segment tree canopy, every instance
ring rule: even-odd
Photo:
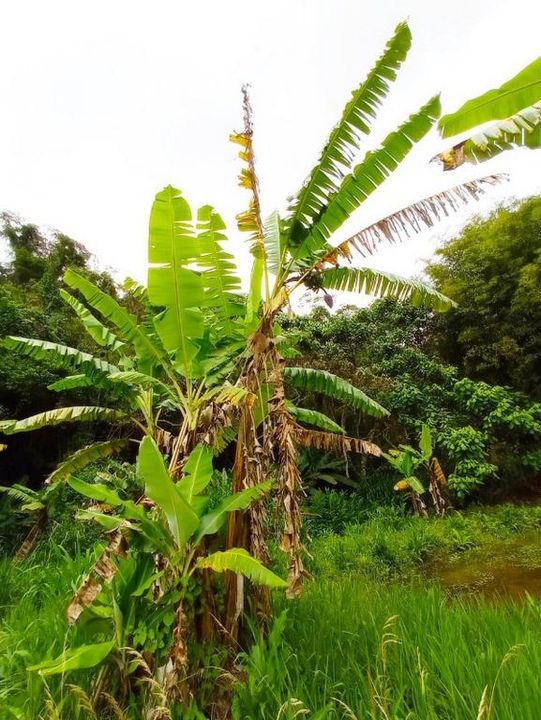
[[[488,219],[476,219],[436,252],[436,259],[428,265],[427,272],[439,291],[460,302],[447,315],[438,319],[437,343],[440,354],[469,377],[503,385],[510,385],[527,393],[536,399],[541,399],[541,198],[536,197],[493,212]]]

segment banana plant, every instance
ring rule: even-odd
[[[47,476],[41,497],[44,507],[22,546],[25,555],[31,550],[44,524],[43,516],[56,494],[60,483],[89,464],[124,450],[130,437],[141,435],[154,437],[167,453],[172,467],[178,470],[183,460],[198,438],[210,442],[218,440],[221,432],[231,426],[231,418],[239,404],[247,400],[247,393],[241,388],[235,388],[227,382],[228,363],[231,356],[216,338],[201,338],[206,360],[212,364],[212,372],[205,377],[180,371],[177,362],[178,358],[166,350],[156,329],[162,330],[163,313],[159,314],[150,306],[146,291],[132,281],[125,286],[143,307],[143,318],[138,319],[116,300],[80,274],[68,269],[63,280],[72,291],[61,290],[60,294],[75,312],[101,352],[102,357],[59,344],[35,339],[7,337],[2,340],[2,347],[34,359],[53,358],[70,374],[51,385],[50,389],[58,392],[90,387],[107,391],[108,396],[116,400],[116,407],[90,406],[61,407],[19,420],[5,420],[0,423],[0,432],[6,435],[37,430],[42,427],[77,422],[97,422],[111,424],[112,439],[94,442],[75,451]],[[92,311],[72,293],[81,295]],[[221,222],[213,215],[213,224]],[[204,361],[203,357],[198,357],[200,367]]]
[[[167,303],[169,299],[160,286],[163,264],[149,271],[149,292],[131,282],[127,289],[142,303],[144,310],[142,319],[137,318],[116,300],[80,274],[68,269],[63,279],[72,292],[61,290],[61,296],[75,312],[105,358],[89,354],[67,346],[35,339],[8,337],[2,340],[2,346],[16,353],[37,359],[53,357],[72,374],[50,386],[53,391],[64,391],[84,387],[107,389],[112,396],[117,398],[119,407],[83,406],[61,407],[20,420],[5,420],[0,425],[0,432],[6,435],[36,430],[42,427],[72,422],[113,422],[116,428],[125,426],[128,437],[136,429],[140,434],[153,436],[166,444],[175,438],[172,460],[176,463],[186,447],[193,446],[201,411],[209,406],[236,406],[246,398],[246,393],[227,384],[227,376],[231,354],[224,344],[218,323],[226,314],[219,302],[228,303],[228,312],[235,313],[233,302],[240,302],[240,295],[233,301],[219,293],[226,279],[212,271],[207,274],[219,289],[213,293],[207,288],[213,315],[206,315],[198,308],[180,309],[174,318]],[[62,480],[87,464],[121,449],[122,444],[114,440],[109,443],[97,443],[76,452],[46,479],[46,485]],[[192,237],[194,247],[208,249],[217,266],[228,263],[217,241],[219,227],[224,225],[217,215],[206,209],[200,213],[197,237]],[[171,215],[165,228],[156,219],[160,209],[154,208],[151,220],[150,260],[163,259],[172,248],[158,242],[164,233],[170,233],[178,219]],[[181,269],[172,287],[178,291],[181,283],[183,297],[199,278],[190,270]],[[197,292],[192,301],[203,305]],[[73,293],[81,295],[87,304],[82,304]],[[166,423],[160,423],[160,416],[168,415]],[[205,363],[210,367],[210,372],[203,370]],[[149,296],[157,304],[150,306]]]
[[[211,248],[195,251],[190,243],[192,218],[180,192],[168,187],[156,198],[155,215],[160,232],[159,245],[174,236],[184,249],[161,254],[151,240],[150,259],[157,266],[149,271],[149,288],[155,304],[165,305],[168,327],[162,329],[165,343],[184,369],[196,365],[201,347],[201,316],[211,307],[220,307],[222,326],[234,331],[236,345],[244,362],[236,384],[260,399],[259,415],[249,407],[242,408],[232,482],[234,489],[253,486],[279,465],[279,499],[286,513],[282,546],[291,553],[289,595],[297,595],[304,572],[299,551],[300,518],[294,490],[299,484],[295,445],[299,443],[329,449],[352,449],[360,446],[336,432],[329,419],[292,406],[285,400],[284,381],[303,378],[303,387],[323,391],[335,397],[354,399],[358,408],[377,416],[386,412],[367,397],[360,401],[354,392],[343,393],[340,379],[315,372],[302,374],[284,370],[277,339],[276,317],[294,291],[302,286],[316,292],[343,290],[405,300],[443,312],[454,304],[425,284],[371,269],[343,266],[355,253],[370,254],[382,240],[394,242],[441,219],[503,179],[495,175],[468,182],[419,201],[363,229],[335,247],[330,242],[335,231],[384,182],[435,123],[440,113],[439,98],[433,97],[355,166],[354,161],[363,135],[368,135],[375,115],[409,50],[411,37],[408,26],[402,22],[365,81],[355,91],[310,175],[292,202],[284,219],[275,213],[263,222],[253,146],[253,128],[248,94],[244,92],[244,131],[232,135],[231,140],[242,147],[239,154],[244,164],[239,184],[251,192],[249,208],[238,216],[238,229],[249,233],[253,261],[244,317],[231,297],[216,303],[215,283],[207,288],[205,277],[215,265]],[[252,550],[263,560],[266,554],[259,509],[255,506],[250,516]],[[233,515],[227,539],[232,546],[245,536],[246,518]],[[226,617],[239,618],[237,579],[230,579]],[[168,335],[173,327],[191,327],[187,343]],[[159,278],[176,277],[165,296]],[[316,432],[299,428],[299,419],[322,428]],[[224,287],[235,294],[234,284],[226,271]],[[184,297],[173,296],[172,288],[180,286],[186,289]],[[175,227],[173,233],[163,232],[166,225]],[[231,264],[221,264],[220,270],[231,270]],[[176,224],[162,221],[169,215]]]
[[[284,524],[281,547],[290,554],[288,595],[298,595],[305,573],[301,557],[300,518],[297,496],[300,485],[296,446],[303,445],[329,450],[352,450],[351,442],[339,433],[329,432],[329,425],[317,432],[300,430],[285,394],[288,381],[343,397],[337,379],[312,373],[301,374],[287,369],[278,341],[277,314],[290,303],[295,291],[302,289],[322,294],[330,302],[331,291],[344,291],[393,298],[444,312],[454,304],[425,283],[368,268],[350,265],[356,254],[362,258],[373,253],[382,242],[396,243],[433,225],[503,180],[504,176],[491,174],[435,193],[358,230],[339,244],[333,239],[340,228],[406,159],[414,146],[436,126],[441,111],[439,95],[430,98],[376,146],[367,150],[366,143],[377,115],[411,47],[411,34],[407,23],[400,23],[365,80],[356,88],[325,143],[318,160],[300,189],[292,197],[284,217],[275,211],[267,220],[263,219],[253,143],[252,113],[247,90],[243,89],[244,128],[230,137],[240,148],[239,156],[243,164],[238,184],[252,194],[248,209],[237,216],[239,230],[249,233],[252,264],[245,319],[248,336],[246,359],[237,383],[255,394],[264,385],[268,399],[264,423],[257,425],[252,412],[242,409],[233,474],[234,490],[257,484],[267,473],[274,472],[278,479],[278,503],[283,508]],[[513,112],[541,99],[539,63],[535,63],[512,84]],[[262,522],[255,507],[249,518],[232,516],[229,522],[228,543],[236,546],[246,535],[246,522],[251,523],[252,544],[264,558],[265,550],[260,539]],[[238,585],[232,578],[228,587],[225,625],[232,634],[239,614]],[[469,129],[492,118],[499,103],[495,102],[489,110],[478,108],[460,128]],[[368,412],[373,403],[365,399],[356,406]],[[500,100],[504,104],[510,88],[503,88]],[[449,129],[450,115],[439,127]],[[464,107],[457,115],[465,117]]]
[[[446,484],[446,477],[434,452],[434,445],[431,430],[427,425],[423,425],[420,436],[418,449],[409,445],[401,444],[398,449],[392,449],[387,453],[383,453],[383,457],[399,472],[402,478],[393,488],[397,491],[407,491],[410,495],[413,508],[416,514],[423,516],[427,515],[426,506],[422,498],[426,492],[426,488],[419,476],[418,472],[421,468],[428,479],[428,488],[435,511],[439,516],[444,516],[447,511],[447,503],[441,491]]]
[[[283,217],[276,212],[264,221],[253,144],[252,114],[248,94],[244,89],[244,129],[231,135],[243,164],[239,184],[250,193],[249,207],[237,217],[239,230],[248,233],[252,264],[247,298],[243,296],[233,256],[225,250],[224,222],[209,205],[194,213],[180,191],[169,186],[157,194],[150,215],[148,289],[137,291],[146,309],[142,321],[72,270],[65,275],[66,284],[85,301],[65,298],[109,359],[105,360],[64,348],[11,338],[4,342],[14,350],[35,356],[51,351],[78,372],[65,379],[63,388],[116,383],[127,392],[132,412],[91,406],[64,408],[21,421],[7,421],[0,429],[9,434],[37,428],[47,423],[100,420],[132,422],[140,434],[154,438],[168,454],[170,472],[179,473],[191,449],[200,442],[214,445],[223,429],[235,427],[236,445],[232,484],[234,493],[260,485],[270,477],[276,480],[277,504],[283,514],[282,548],[289,553],[288,595],[300,593],[304,572],[300,534],[298,445],[326,450],[380,453],[373,443],[338,432],[330,419],[292,407],[285,394],[289,385],[326,393],[376,418],[387,412],[379,404],[332,374],[287,368],[277,317],[300,288],[327,296],[337,290],[398,299],[439,311],[451,308],[454,303],[425,283],[350,264],[355,255],[368,256],[383,242],[398,242],[445,217],[503,179],[493,174],[443,190],[362,228],[337,245],[334,234],[389,177],[436,124],[440,115],[439,95],[429,99],[375,147],[367,149],[366,140],[411,46],[411,34],[406,22],[400,24],[364,81],[353,92],[317,161]],[[265,520],[262,503],[254,503],[247,514],[230,513],[226,547],[248,549],[264,564],[267,560]],[[511,114],[539,101],[538,64],[500,94],[515,99]],[[242,579],[226,574],[225,627],[234,644],[242,608]],[[468,115],[463,131],[491,118],[499,101]],[[163,426],[167,411],[174,414],[173,425]]]
[[[73,624],[79,621],[81,631],[94,640],[96,635],[108,636],[107,644],[91,642],[65,652],[61,657],[45,661],[32,668],[44,676],[104,663],[112,653],[116,655],[116,664],[127,673],[140,665],[133,660],[145,653],[154,656],[154,670],[159,676],[168,708],[178,701],[187,705],[190,699],[188,645],[193,633],[193,603],[189,602],[196,589],[197,571],[233,572],[249,578],[252,583],[278,589],[286,587],[286,583],[241,547],[208,553],[205,540],[219,533],[229,513],[246,509],[252,503],[260,500],[271,490],[271,480],[227,497],[209,511],[207,490],[213,473],[211,448],[200,444],[190,453],[179,479],[172,476],[156,443],[149,435],[140,442],[136,468],[139,498],[124,497],[113,485],[101,482],[88,483],[72,476],[68,481],[72,488],[93,503],[79,512],[79,518],[99,523],[108,535],[115,538],[116,551],[104,559],[102,553],[73,596],[67,610],[68,623]]]

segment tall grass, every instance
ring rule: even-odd
[[[541,524],[541,507],[506,507],[455,514],[444,520],[421,520],[390,508],[376,512],[362,524],[350,525],[342,536],[329,534],[316,538],[311,549],[315,581],[308,584],[305,596],[291,604],[279,600],[278,612],[287,607],[287,615],[280,618],[267,642],[258,641],[242,662],[248,673],[247,683],[237,686],[234,720],[284,720],[295,717],[388,720],[525,720],[541,718],[541,700],[538,676],[541,669],[541,610],[538,604],[492,606],[483,602],[447,601],[435,587],[396,583],[412,575],[422,562],[444,553],[459,553],[471,547],[487,547],[496,538],[505,538],[532,530]],[[78,631],[66,628],[65,609],[76,585],[94,558],[93,540],[76,527],[59,524],[48,533],[31,556],[19,565],[0,558],[0,720],[84,720],[95,717],[83,693],[90,688],[91,670],[51,679],[48,685],[35,673],[26,672],[27,667],[59,654]],[[140,717],[140,708],[133,707],[130,717]]]
[[[46,711],[47,703],[51,708],[54,704],[46,699],[54,695],[65,711],[62,717],[83,718],[90,717],[77,697],[70,697],[70,690],[68,686],[58,689],[60,684],[64,685],[64,679],[53,678],[48,686],[36,672],[30,673],[26,668],[47,658],[58,656],[74,632],[68,630],[65,609],[78,579],[92,564],[93,556],[91,552],[79,554],[72,558],[61,546],[43,543],[41,547],[25,561],[17,564],[6,558],[0,559],[0,720],[15,718],[27,720],[41,718],[55,718],[55,713]],[[77,681],[84,683],[84,676],[79,674]]]
[[[259,640],[244,659],[249,680],[237,686],[234,720],[273,720],[295,718],[362,720],[538,720],[541,716],[541,604],[533,599],[521,604],[491,604],[483,600],[449,600],[435,584],[420,583],[419,569],[432,560],[457,556],[473,548],[482,548],[489,556],[494,542],[533,532],[541,528],[541,506],[507,506],[476,508],[444,518],[417,519],[397,508],[380,508],[362,523],[349,524],[341,535],[329,533],[316,538],[312,544],[310,568],[316,577],[302,598],[289,605],[266,642]]]
[[[234,720],[272,720],[295,717],[388,720],[537,720],[541,711],[541,686],[538,679],[541,666],[541,606],[533,601],[522,605],[490,605],[484,602],[447,601],[438,589],[360,582],[350,575],[337,580],[327,580],[313,584],[303,598],[288,607],[287,616],[280,619],[267,642],[259,641],[245,659],[249,678],[247,684],[237,686]]]

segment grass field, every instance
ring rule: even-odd
[[[303,717],[384,720],[539,720],[541,704],[541,603],[531,598],[520,604],[488,602],[480,598],[451,600],[433,583],[423,579],[422,570],[436,558],[464,557],[465,552],[490,552],[495,541],[531,534],[541,524],[541,508],[504,506],[458,513],[444,520],[421,520],[392,509],[383,510],[361,525],[349,526],[343,535],[323,534],[313,541],[311,567],[315,577],[302,598],[291,603],[277,597],[277,613],[281,613],[267,642],[258,641],[241,661],[246,671],[246,682],[236,688],[235,720],[273,720]],[[86,705],[82,691],[89,689],[89,677],[82,672],[51,679],[48,685],[27,667],[60,653],[69,635],[63,613],[73,589],[95,555],[91,549],[81,550],[80,542],[56,542],[62,535],[59,530],[43,540],[32,556],[17,566],[7,558],[0,560],[0,719],[37,720],[76,720],[96,717]]]
[[[336,580],[328,580],[313,584],[303,598],[293,604],[278,622],[268,641],[255,646],[247,658],[249,680],[246,686],[239,688],[236,709],[236,719],[260,718],[264,720],[300,717],[306,712],[308,717],[379,720],[538,720],[541,706],[539,671],[541,667],[541,604],[533,601],[520,605],[490,605],[483,601],[446,600],[439,589],[360,582],[350,575]]]

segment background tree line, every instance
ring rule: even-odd
[[[118,287],[109,272],[93,270],[91,255],[82,244],[59,232],[48,233],[35,225],[24,222],[5,212],[1,220],[1,235],[7,256],[6,261],[0,265],[0,338],[10,335],[40,338],[52,342],[65,344],[85,351],[94,349],[92,342],[78,318],[60,296],[61,278],[68,266],[75,268],[106,291],[118,297]],[[54,358],[45,359],[22,358],[0,347],[0,419],[28,416],[62,404],[66,395],[47,388],[63,377],[65,372]],[[26,479],[34,486],[40,483],[45,475],[69,449],[83,443],[86,436],[90,442],[101,429],[79,426],[68,433],[57,427],[45,427],[32,438],[32,449],[30,453],[25,435],[11,437],[8,446],[0,456],[0,484],[7,485]],[[102,392],[99,388],[76,390],[76,399],[82,402]]]
[[[424,422],[436,432],[437,452],[443,459],[453,493],[461,499],[471,493],[502,496],[538,491],[541,466],[541,221],[541,198],[536,197],[495,211],[487,219],[476,218],[438,250],[426,270],[437,290],[457,301],[457,306],[442,315],[391,300],[378,300],[366,308],[347,306],[334,313],[318,306],[308,315],[284,322],[288,332],[297,333],[299,357],[295,361],[339,373],[390,409],[390,416],[364,427],[362,417],[325,399],[320,401],[322,410],[343,423],[348,430],[358,435],[371,429],[383,447],[415,442]],[[319,484],[344,477],[344,465],[324,459]],[[351,459],[348,485],[366,479],[367,459]],[[377,461],[368,460],[369,473],[380,473],[387,468]],[[311,477],[317,477],[311,459]]]

